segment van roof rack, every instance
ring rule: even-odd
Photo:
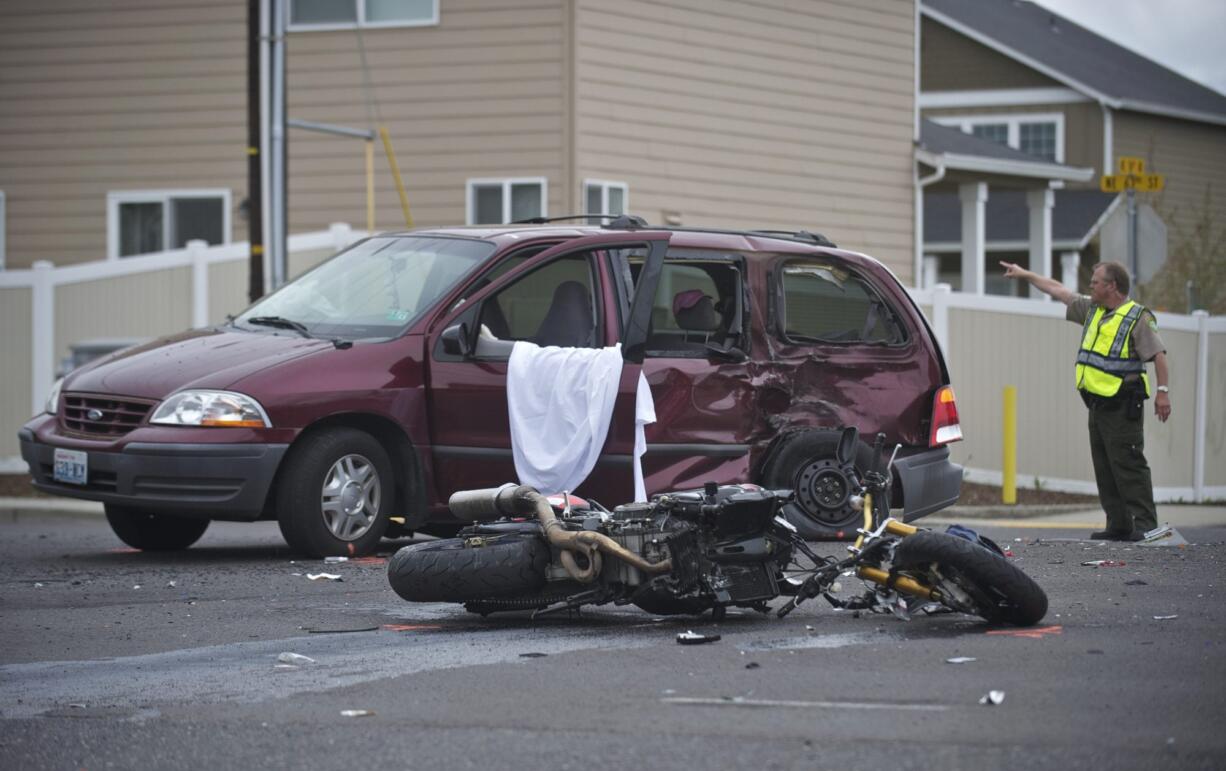
[[[648,223],[643,218],[631,215],[593,214],[576,214],[551,217],[535,217],[513,221],[508,224],[532,224],[537,225],[570,220],[582,220],[586,221],[593,220],[612,220],[601,226],[612,229],[631,229],[647,227]]]
[[[794,240],[807,241],[816,245],[837,248],[836,244],[820,233],[815,233],[805,230],[792,231],[764,229],[755,229],[748,232],[771,236],[780,236]]]

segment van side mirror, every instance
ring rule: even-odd
[[[466,358],[471,356],[473,352],[473,345],[467,322],[446,328],[442,333],[441,338],[444,352],[450,355],[461,356]]]

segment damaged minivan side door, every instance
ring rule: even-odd
[[[516,480],[507,407],[507,369],[512,347],[521,340],[544,346],[601,348],[622,342],[624,362],[613,414],[613,425],[634,424],[635,395],[641,365],[633,359],[645,341],[650,302],[670,233],[652,231],[617,231],[569,240],[535,255],[508,269],[503,262],[471,280],[456,302],[432,325],[427,338],[432,457],[438,501],[445,501],[455,490],[494,486]],[[594,470],[578,493],[615,504],[633,498],[632,455],[634,434],[611,431]],[[625,309],[618,304],[604,253],[633,246],[646,250],[648,258],[639,283],[649,305],[644,311],[637,300]]]

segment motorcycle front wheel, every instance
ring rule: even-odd
[[[1047,596],[1034,580],[1005,558],[967,539],[942,533],[922,531],[902,539],[896,548],[893,560],[893,569],[922,576],[926,582],[950,595],[963,594],[970,602],[970,607],[959,607],[957,602],[942,603],[955,610],[981,616],[991,623],[1005,623],[1021,626],[1034,625],[1042,619],[1048,608]]]
[[[536,535],[506,534],[490,537],[452,538],[411,545],[398,550],[388,562],[388,580],[394,591],[403,599],[414,602],[449,602],[462,603],[476,600],[506,597],[539,591],[545,585],[550,553],[549,545]]]

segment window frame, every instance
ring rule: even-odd
[[[1053,123],[1055,127],[1055,159],[1047,162],[1064,163],[1065,155],[1065,114],[1060,112],[1053,113],[1019,113],[971,114],[940,116],[929,116],[933,121],[942,125],[956,128],[970,135],[973,126],[989,124],[1006,124],[1008,128],[1007,146],[1020,152],[1020,126],[1024,123]],[[1048,161],[1038,156],[1034,156],[1041,161]]]
[[[6,270],[6,263],[7,247],[6,243],[7,235],[7,204],[6,195],[4,190],[0,190],[0,272]]]
[[[629,202],[629,184],[623,181],[591,178],[586,178],[582,181],[581,192],[582,199],[578,208],[586,214],[594,214],[616,216],[611,214],[608,209],[609,192],[610,188],[620,188],[623,198],[623,214],[629,213],[630,209]],[[596,186],[601,188],[601,212],[587,212],[587,195],[589,186]]]
[[[339,22],[297,23],[293,22],[293,0],[288,0],[287,5],[288,19],[287,32],[308,32],[368,29],[438,26],[440,22],[440,0],[432,0],[433,8],[433,15],[429,20],[405,21],[370,22],[365,20],[366,0],[352,0],[356,7],[356,22]]]
[[[912,343],[913,334],[904,317],[895,304],[869,274],[850,265],[836,260],[824,260],[814,255],[791,255],[779,260],[772,266],[769,281],[771,285],[769,296],[768,331],[777,340],[783,344],[796,347],[847,350],[857,346],[869,346],[879,349],[904,349]],[[825,262],[836,264],[862,284],[893,317],[901,334],[901,339],[896,342],[857,340],[836,341],[832,340],[797,340],[787,334],[787,308],[785,278],[789,266],[807,262]]]
[[[541,212],[535,216],[548,217],[548,177],[540,176],[538,177],[478,178],[467,178],[466,183],[465,208],[465,225],[470,226],[499,226],[511,222],[511,189],[514,184],[539,184],[541,191]],[[476,187],[502,185],[502,221],[498,223],[474,223],[476,207]]]
[[[222,203],[222,240],[218,245],[231,244],[232,216],[232,191],[227,188],[197,188],[193,189],[165,189],[108,191],[106,198],[107,214],[107,260],[117,260],[167,252],[173,249],[168,245],[170,234],[168,208],[172,199],[183,198],[220,198]],[[120,244],[120,205],[128,203],[160,203],[163,208],[163,220],[167,225],[163,230],[162,247],[161,251],[123,257],[119,256]]]

